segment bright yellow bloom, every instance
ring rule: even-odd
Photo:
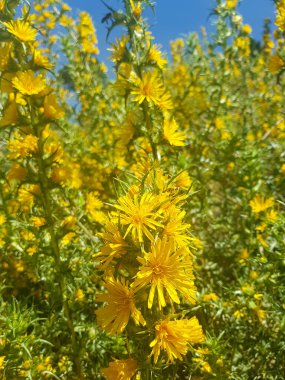
[[[251,34],[252,32],[252,27],[251,29],[250,25],[246,24],[244,26],[243,24],[242,31],[247,34]]]
[[[274,210],[273,209],[269,210],[267,213],[266,211],[265,217],[268,222],[274,223],[278,218],[278,213]]]
[[[161,349],[162,350],[166,351],[169,361],[172,362],[176,359],[182,360],[182,355],[184,355],[188,352],[188,344],[199,343],[204,342],[204,335],[201,327],[196,317],[192,317],[190,320],[186,319],[171,321],[168,319],[162,321],[157,324],[155,328],[155,339],[151,342],[150,347],[153,347],[151,355],[154,355],[154,362],[156,363],[160,354]]]
[[[134,95],[134,100],[140,104],[145,100],[152,105],[158,105],[161,109],[168,110],[173,108],[171,97],[169,92],[165,90],[164,86],[156,71],[148,71],[143,73],[142,79],[136,78],[134,82],[134,89],[130,92]]]
[[[34,50],[33,57],[34,63],[36,66],[50,70],[53,66],[52,63],[49,62],[48,57],[44,56],[39,50]]]
[[[278,0],[277,3],[277,13],[275,22],[276,26],[278,26],[280,30],[284,32],[285,30],[285,4],[284,0]]]
[[[14,101],[8,103],[3,112],[3,115],[1,119],[0,120],[0,127],[5,127],[11,125],[13,125],[17,123],[19,114],[18,111],[17,103]]]
[[[4,46],[0,47],[0,71],[5,71],[3,70],[7,69],[10,59],[11,54],[13,47],[14,46],[10,43],[6,43]]]
[[[160,69],[164,69],[165,65],[167,64],[167,60],[163,57],[161,51],[158,50],[158,46],[155,44],[149,48],[148,54],[148,58],[150,62],[151,61],[157,64],[157,65]]]
[[[14,78],[12,79],[12,83],[14,87],[15,88],[24,95],[34,95],[38,94],[46,88],[46,83],[44,78],[40,75],[36,76],[34,72],[31,70],[30,70],[22,72],[18,72]]]
[[[75,295],[75,299],[80,302],[84,301],[85,297],[85,295],[82,289],[81,290],[80,288],[76,290]]]
[[[59,119],[63,117],[64,115],[64,111],[60,105],[58,103],[55,95],[51,94],[50,94],[46,96],[44,102],[44,116],[50,119]]]
[[[183,132],[177,132],[178,126],[174,118],[170,119],[168,119],[168,118],[164,120],[164,124],[163,129],[164,137],[171,145],[176,146],[183,146],[185,145],[184,141],[186,138],[186,134]]]
[[[284,63],[282,59],[281,59],[279,55],[276,54],[272,56],[271,55],[268,67],[269,71],[274,74],[279,72],[284,65]]]
[[[38,148],[38,139],[36,136],[29,134],[24,137],[20,138],[12,139],[10,140],[8,148],[11,153],[9,155],[12,159],[22,157],[20,158],[24,158],[31,155],[31,154],[36,152]]]
[[[141,266],[134,282],[132,285],[136,292],[145,287],[150,285],[150,289],[148,299],[148,308],[152,307],[156,289],[158,296],[158,303],[159,309],[166,306],[166,302],[164,294],[165,291],[172,301],[179,304],[180,300],[178,296],[177,291],[188,301],[194,304],[196,299],[196,288],[194,284],[194,278],[192,266],[192,261],[184,254],[186,253],[184,249],[175,250],[174,240],[172,239],[163,238],[163,239],[157,239],[152,245],[151,253],[145,253],[144,257],[138,257],[137,259],[142,266]]]
[[[130,0],[130,4],[134,15],[136,15],[134,16],[138,18],[140,17],[142,12],[141,5],[141,1],[137,1],[136,5],[135,3],[134,5],[134,0]]]
[[[0,356],[0,370],[4,369],[5,363],[5,357],[7,356]]]
[[[9,32],[14,35],[20,40],[24,42],[34,41],[36,39],[36,35],[37,33],[36,29],[31,26],[30,23],[22,20],[17,19],[17,20],[9,22],[3,22],[3,23],[6,27],[8,31]]]
[[[137,370],[137,361],[133,359],[129,358],[131,359],[123,360],[117,360],[109,363],[109,367],[107,368],[102,369],[102,373],[105,377],[108,380],[131,380],[135,374]]]
[[[105,244],[99,253],[94,256],[99,256],[102,265],[101,268],[103,270],[109,267],[111,262],[115,259],[122,257],[127,251],[128,245],[122,236],[118,229],[116,225],[109,221],[106,225],[106,230],[103,234],[99,234],[104,241]]]
[[[134,291],[128,287],[128,283],[126,283],[125,279],[117,280],[112,277],[105,279],[104,287],[109,291],[96,297],[98,302],[107,302],[107,305],[97,310],[96,312],[98,324],[110,334],[120,334],[128,324],[130,316],[132,317],[136,325],[145,325],[146,323],[140,311],[136,308],[134,300]]]
[[[4,214],[1,213],[0,216],[0,226],[4,224],[6,222],[6,218]]]
[[[167,209],[166,216],[166,220],[164,230],[164,234],[170,239],[171,237],[174,241],[177,247],[187,246],[190,242],[191,239],[187,230],[191,225],[183,222],[186,212],[178,209],[173,205]]]
[[[275,198],[271,197],[267,199],[260,195],[256,195],[250,202],[250,207],[251,207],[253,212],[257,214],[266,210],[274,205],[274,199]]]
[[[214,293],[208,293],[210,294],[205,294],[203,297],[203,301],[207,302],[210,301],[215,301],[219,299],[219,297]]]
[[[121,225],[128,227],[125,233],[124,238],[131,232],[133,241],[143,242],[143,235],[147,236],[149,240],[154,240],[150,230],[155,230],[159,227],[162,227],[161,223],[157,221],[161,216],[157,210],[158,208],[157,201],[157,197],[149,193],[145,193],[141,197],[136,194],[132,195],[128,194],[119,198],[117,204],[113,206],[119,211],[118,216]]]
[[[127,50],[126,49],[126,45],[127,45],[129,41],[129,37],[123,34],[121,38],[116,38],[116,45],[115,43],[111,43],[112,48],[107,49],[112,52],[110,59],[111,61],[116,63],[122,61],[123,58]]]
[[[37,217],[35,216],[31,218],[31,222],[35,225],[34,226],[38,228],[44,226],[46,223],[46,219],[42,217]]]
[[[9,171],[8,170],[7,178],[9,181],[18,180],[24,180],[27,174],[27,170],[24,167],[17,163],[14,163],[11,167]]]
[[[238,3],[238,0],[226,0],[226,4],[225,5],[226,9],[231,9],[236,7]]]

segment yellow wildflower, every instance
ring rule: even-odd
[[[155,325],[155,339],[151,342],[150,346],[152,349],[151,355],[154,355],[154,362],[156,363],[160,354],[161,349],[162,350],[166,351],[169,361],[172,362],[176,359],[182,360],[182,355],[184,355],[188,352],[188,344],[199,343],[204,342],[204,335],[201,327],[196,317],[192,317],[190,320],[186,319],[171,321],[168,319],[161,321]]]
[[[14,87],[15,88],[24,95],[34,95],[38,94],[46,88],[46,83],[44,78],[40,75],[36,76],[34,72],[31,70],[30,70],[22,72],[18,72],[14,78],[12,79],[12,83]]]
[[[246,24],[244,26],[243,24],[242,31],[247,34],[251,34],[252,32],[252,27],[251,29],[250,25]]]
[[[0,214],[0,226],[4,224],[6,222],[6,218],[4,214]]]
[[[122,61],[125,54],[127,50],[126,51],[126,47],[129,41],[129,37],[128,37],[123,34],[121,38],[116,38],[116,45],[115,43],[111,43],[111,48],[107,49],[112,52],[110,59],[111,61],[116,63]]]
[[[274,209],[270,209],[272,210],[267,211],[265,215],[266,220],[269,222],[274,223],[278,218],[278,214]]]
[[[84,301],[85,297],[85,295],[82,289],[81,290],[80,288],[76,290],[75,295],[75,299],[80,302]]]
[[[274,205],[274,199],[275,198],[271,197],[267,199],[260,195],[256,195],[250,202],[250,207],[251,207],[253,212],[257,214],[266,210]]]
[[[226,9],[228,9],[228,10],[236,7],[238,3],[238,0],[226,0],[226,4],[225,5]]]
[[[64,112],[57,102],[56,97],[55,95],[51,94],[50,94],[46,96],[44,100],[44,116],[50,119],[59,119],[63,117],[64,116]]]
[[[162,238],[164,239],[157,239],[152,245],[151,253],[145,253],[144,257],[138,257],[137,259],[141,265],[140,269],[132,286],[136,292],[145,287],[150,285],[150,289],[148,299],[148,308],[152,308],[156,289],[158,294],[158,303],[159,309],[166,306],[166,302],[164,294],[164,289],[172,301],[179,304],[180,302],[177,292],[181,293],[184,298],[191,303],[194,304],[196,300],[196,288],[194,284],[194,278],[192,266],[192,262],[185,256],[185,252],[184,248],[176,250],[173,239]]]
[[[9,151],[11,152],[10,155],[11,158],[20,158],[18,157],[24,158],[30,156],[37,151],[38,147],[38,138],[35,136],[30,134],[20,138],[18,138],[10,140],[8,147]]]
[[[169,92],[166,91],[163,84],[156,71],[147,71],[142,74],[142,78],[136,78],[134,81],[134,86],[131,92],[134,96],[134,100],[140,104],[145,100],[152,105],[158,105],[161,109],[168,110],[173,108],[172,101]]]
[[[176,146],[183,146],[185,145],[184,141],[186,138],[186,134],[183,132],[177,132],[178,126],[174,118],[170,119],[166,118],[164,121],[163,129],[164,137],[171,145]]]
[[[208,293],[210,294],[205,294],[203,297],[203,301],[207,302],[210,301],[215,301],[219,299],[219,297],[214,293]]]
[[[108,292],[97,296],[97,301],[102,302],[107,302],[106,306],[99,308],[96,312],[98,323],[101,327],[111,334],[117,334],[122,333],[129,321],[130,316],[132,317],[136,325],[145,325],[146,323],[140,311],[136,308],[134,300],[134,291],[130,289],[125,279],[117,280],[112,277],[105,279],[104,286]]]
[[[277,3],[277,13],[275,22],[276,26],[278,26],[279,29],[284,32],[285,30],[285,4],[284,0],[278,0]]]
[[[158,46],[155,44],[149,48],[148,55],[149,62],[150,61],[156,63],[157,65],[160,69],[164,69],[165,65],[167,64],[167,60],[163,57],[161,51],[159,51]]]
[[[146,235],[150,240],[154,240],[150,230],[155,230],[159,227],[162,227],[161,223],[157,221],[161,216],[158,212],[157,197],[149,193],[144,193],[141,197],[136,194],[132,195],[128,194],[119,198],[118,203],[113,206],[120,211],[117,213],[121,225],[129,226],[128,227],[125,233],[124,238],[131,232],[133,241],[143,242],[143,235]]]
[[[135,374],[137,370],[137,361],[133,359],[129,358],[131,359],[123,360],[117,360],[109,363],[109,367],[107,368],[102,369],[102,373],[105,377],[108,380],[131,380]]]
[[[22,20],[16,19],[18,20],[7,22],[3,22],[3,23],[6,27],[9,33],[13,34],[16,37],[20,40],[24,42],[34,41],[36,39],[36,35],[37,33],[36,29],[31,26],[30,23]]]
[[[35,217],[37,216],[33,217],[32,216],[31,221],[34,225],[34,226],[38,228],[44,226],[46,223],[46,219],[42,217]]]
[[[269,71],[274,74],[279,72],[284,65],[284,63],[280,56],[276,54],[270,57],[270,59],[268,67]]]

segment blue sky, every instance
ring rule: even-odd
[[[169,41],[177,38],[192,31],[199,31],[201,26],[205,26],[210,33],[212,21],[209,17],[210,12],[215,6],[215,0],[156,0],[156,10],[154,16],[148,11],[147,16],[157,43],[161,45],[163,50],[167,52],[169,49]],[[259,39],[261,35],[263,26],[263,20],[266,18],[274,19],[274,5],[273,0],[242,0],[238,10],[243,16],[244,22],[250,24],[253,30],[253,37]],[[97,30],[99,42],[100,54],[101,59],[106,62],[108,54],[106,40],[106,27],[101,22],[102,17],[108,12],[100,0],[65,0],[73,9],[76,15],[77,10],[85,10],[91,13]],[[109,4],[114,8],[118,10],[121,6],[121,0],[104,0]],[[114,32],[113,38],[116,36]]]

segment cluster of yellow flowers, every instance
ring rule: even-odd
[[[278,353],[284,345],[283,316],[285,291],[281,284],[284,274],[284,178],[285,168],[284,149],[285,125],[283,111],[285,52],[284,34],[285,0],[276,1],[276,29],[272,35],[266,20],[262,41],[257,42],[251,36],[252,30],[238,13],[239,0],[217,0],[213,15],[217,31],[210,39],[202,29],[203,40],[196,33],[170,42],[171,60],[167,59],[155,42],[144,17],[145,6],[152,6],[151,0],[122,0],[122,10],[116,11],[106,3],[107,39],[118,25],[123,28],[122,35],[111,40],[109,51],[115,74],[115,80],[108,79],[106,66],[100,62],[96,29],[89,14],[81,11],[75,19],[69,5],[60,0],[36,0],[31,8],[17,0],[0,0],[0,106],[1,110],[0,129],[0,308],[2,333],[0,339],[0,375],[13,380],[62,378],[84,380],[103,377],[110,380],[194,378],[192,380],[219,378],[278,378],[285,359]]]

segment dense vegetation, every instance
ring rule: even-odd
[[[218,0],[211,16],[216,26],[215,33],[209,37],[205,31],[171,42],[171,57],[167,58],[155,42],[143,13],[145,8],[155,6],[148,0],[123,0],[119,11],[106,4],[106,22],[108,38],[115,30],[123,32],[110,47],[110,58],[115,73],[109,75],[105,66],[98,58],[99,51],[95,28],[89,13],[81,12],[78,17],[62,0],[35,0],[30,8],[28,1],[0,0],[0,227],[0,292],[0,377],[7,380],[25,379],[108,380],[154,379],[283,380],[285,365],[285,172],[284,67],[285,0],[277,1],[275,26],[265,19],[263,41],[256,41],[238,11],[238,0]]]

